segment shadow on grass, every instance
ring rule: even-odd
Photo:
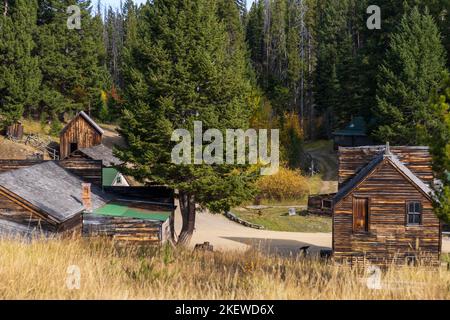
[[[244,237],[223,237],[221,238],[239,242],[245,244],[249,246],[253,249],[261,252],[268,255],[278,255],[284,257],[294,257],[298,256],[302,253],[300,249],[305,246],[309,246],[308,252],[312,255],[319,255],[321,249],[331,249],[330,247],[326,247],[318,246],[305,242],[295,240],[279,239],[246,238]]]

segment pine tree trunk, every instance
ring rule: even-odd
[[[180,191],[179,196],[179,200],[180,208],[182,219],[182,227],[179,237],[178,235],[177,245],[181,245],[183,246],[188,245],[192,237],[195,227],[195,217],[196,213],[195,200],[195,196],[191,194]]]

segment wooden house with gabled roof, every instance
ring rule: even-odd
[[[433,264],[438,264],[441,250],[441,224],[433,211],[433,192],[431,188],[434,178],[431,158],[428,147],[391,147],[387,146],[378,146],[347,148],[339,148],[339,190],[333,199],[333,256],[336,261],[354,263],[365,262],[382,265],[394,263],[399,264],[414,263],[418,261]]]
[[[87,237],[108,237],[121,243],[145,245],[158,244],[167,241],[170,234],[169,224],[174,212],[174,190],[164,187],[131,187],[101,186],[96,183],[88,183],[95,177],[96,182],[101,175],[102,165],[101,161],[85,159],[81,160],[43,161],[39,160],[0,160],[0,238],[12,238],[31,239],[37,237],[51,237],[67,233],[83,235]]]
[[[104,132],[85,112],[81,111],[64,127],[60,134],[60,159],[66,159],[71,154],[77,150],[84,148],[88,148],[99,145],[101,145]]]
[[[0,236],[14,236],[29,237],[43,235],[47,236],[73,230],[81,226],[82,217],[85,207],[82,197],[82,187],[84,180],[63,167],[62,163],[54,161],[44,161],[27,166],[28,162],[21,168],[6,171],[0,174]],[[110,201],[110,197],[103,192],[100,188],[93,185],[90,198],[90,205],[95,209],[100,208]]]

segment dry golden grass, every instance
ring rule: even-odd
[[[357,270],[316,261],[263,256],[257,252],[237,253],[194,253],[187,249],[174,250],[168,247],[141,251],[134,249],[116,250],[110,242],[92,242],[76,239],[67,240],[37,241],[30,244],[7,240],[0,242],[0,299],[7,299],[450,299],[450,272],[442,269],[409,268],[391,269],[383,275],[383,285],[390,288],[379,290],[369,290],[363,280],[364,274]],[[81,273],[80,289],[69,290],[66,285],[67,269],[71,265],[79,266]]]
[[[35,134],[41,136],[41,137],[55,142],[59,142],[59,137],[50,135],[49,131],[50,133],[51,128],[49,124],[42,124],[38,121],[33,120],[25,118],[26,119],[22,119],[22,123],[24,127],[24,133],[27,134]]]

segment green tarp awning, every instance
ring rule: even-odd
[[[152,220],[165,221],[170,217],[171,212],[157,211],[153,211],[142,209],[134,208],[121,204],[114,203],[112,204],[110,203],[96,210],[92,213],[99,215],[121,217],[127,217],[131,218]]]

